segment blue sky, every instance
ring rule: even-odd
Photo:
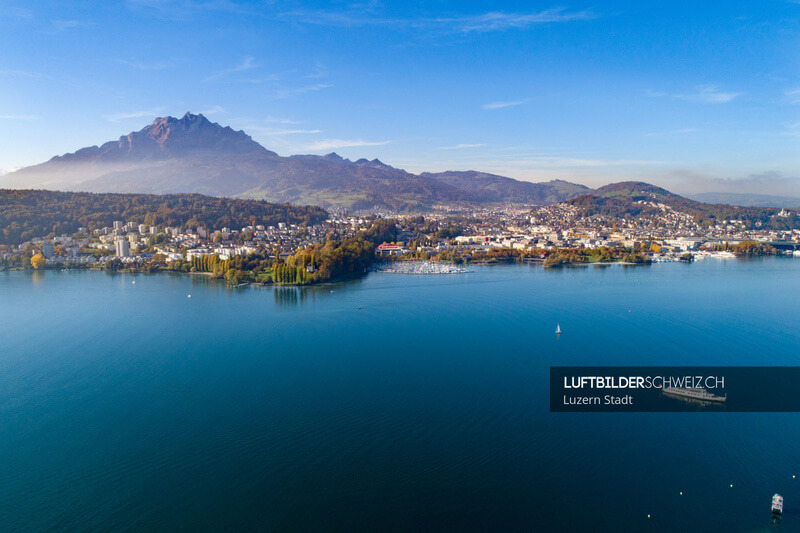
[[[141,129],[157,116],[202,112],[212,120],[242,130],[278,154],[337,152],[348,158],[373,157],[411,171],[477,169],[533,181],[559,178],[592,185],[638,178],[681,192],[720,190],[800,195],[800,2],[769,0],[746,2],[403,2],[324,2],[197,0],[149,0],[62,2],[0,0],[0,169],[10,170]]]

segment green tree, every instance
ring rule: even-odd
[[[244,277],[244,273],[242,271],[234,269],[229,269],[224,276],[225,278],[230,284],[237,285],[241,283]]]

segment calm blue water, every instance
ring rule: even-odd
[[[0,272],[0,530],[285,530],[702,531],[768,531],[770,496],[777,491],[786,497],[785,531],[800,528],[800,414],[706,413],[548,413],[548,369],[550,365],[800,365],[800,260],[769,259],[545,271],[535,266],[477,267],[474,273],[456,276],[409,276],[373,273],[363,280],[323,287],[231,289],[203,278],[162,275],[112,275],[96,272]],[[558,340],[553,332],[557,322],[565,332]]]

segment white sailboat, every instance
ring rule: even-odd
[[[560,326],[560,324],[558,324],[555,333],[557,334],[561,334],[562,332]]]

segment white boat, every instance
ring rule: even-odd
[[[782,516],[783,508],[783,497],[777,493],[772,496],[772,509],[771,509],[773,520],[774,521]]]
[[[709,402],[716,402],[723,403],[727,400],[727,395],[723,396],[717,396],[710,393],[701,387],[695,388],[688,387],[684,388],[676,387],[665,387],[661,389],[664,394],[671,395],[678,397],[687,398]]]
[[[772,513],[782,514],[783,510],[783,497],[777,493],[773,495],[772,502]]]
[[[559,326],[558,324],[555,332],[557,334],[561,334],[562,330],[561,332],[560,324]]]

